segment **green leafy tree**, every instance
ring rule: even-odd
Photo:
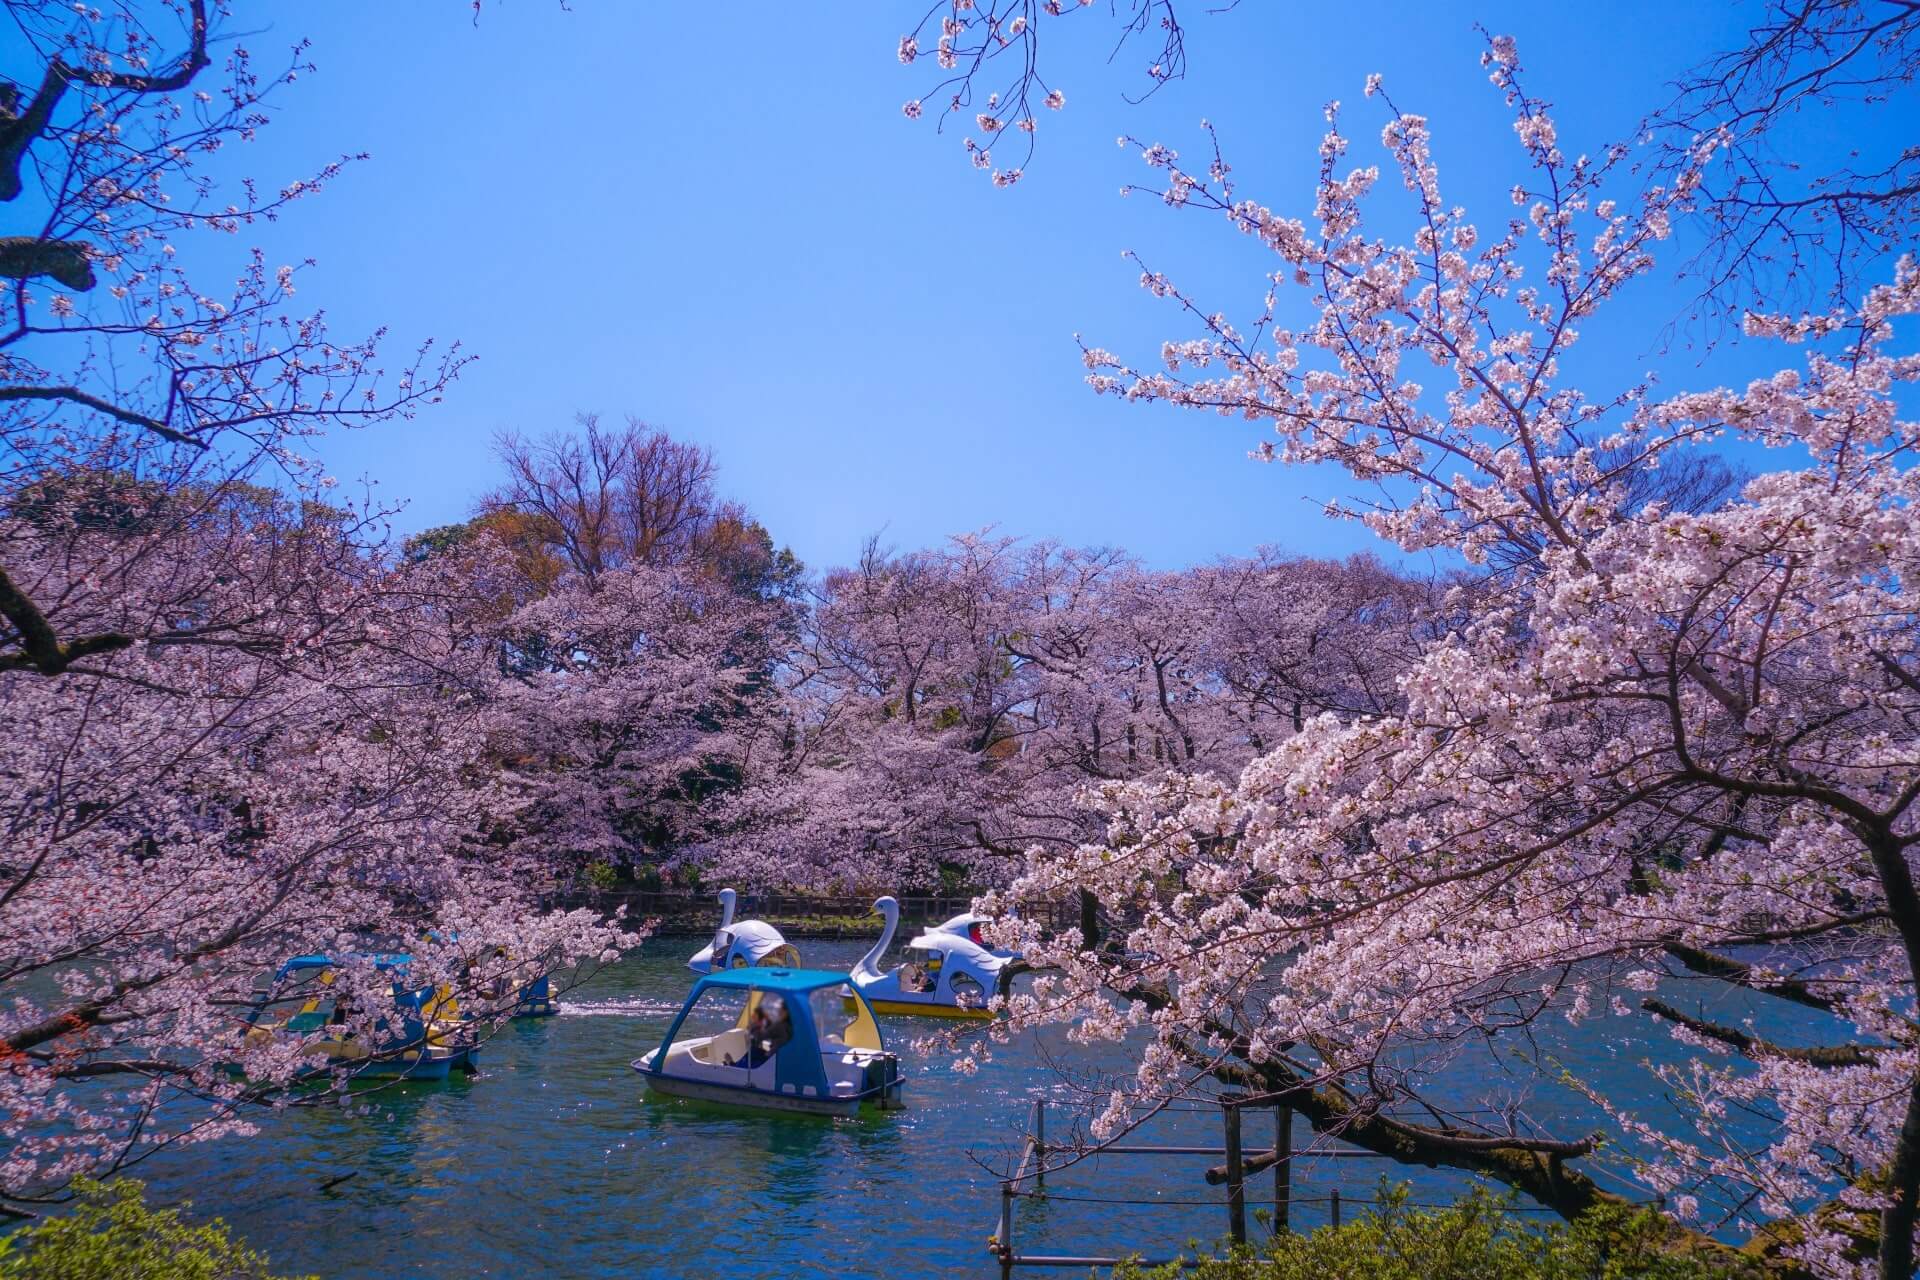
[[[1324,1227],[1309,1234],[1279,1236],[1262,1253],[1243,1249],[1184,1270],[1178,1264],[1150,1270],[1125,1265],[1115,1271],[1115,1280],[1366,1280],[1753,1280],[1764,1273],[1757,1262],[1750,1271],[1719,1257],[1710,1260],[1687,1252],[1668,1221],[1650,1210],[1604,1206],[1570,1223],[1523,1221],[1513,1210],[1513,1200],[1478,1189],[1444,1209],[1411,1206],[1406,1188],[1383,1185],[1374,1208],[1341,1227]]]
[[[196,1225],[184,1220],[181,1209],[154,1210],[144,1203],[142,1183],[126,1178],[107,1185],[81,1179],[73,1184],[80,1197],[74,1212],[22,1229],[0,1240],[0,1278],[7,1280],[206,1280],[294,1280],[269,1273],[269,1259],[231,1237],[228,1227],[219,1219]]]

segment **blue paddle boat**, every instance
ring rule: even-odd
[[[492,982],[490,991],[485,993],[492,1001],[501,1001],[512,990],[514,1001],[506,1016],[512,1019],[554,1016],[560,1007],[552,995],[550,973],[542,972],[521,984],[517,989],[513,989],[514,974],[501,975]],[[443,934],[437,930],[428,930],[425,937],[431,942],[458,942],[460,935],[456,933]],[[513,958],[505,948],[494,948],[493,959],[512,962]],[[466,967],[465,978],[470,985],[473,978],[470,962]],[[450,993],[443,991],[440,995],[450,1000]],[[514,965],[516,972],[525,972],[520,966]]]
[[[781,1111],[844,1116],[856,1115],[864,1102],[885,1110],[901,1107],[903,1084],[897,1056],[886,1051],[872,1008],[843,972],[749,966],[710,973],[698,981],[658,1048],[632,1063],[653,1091],[667,1095]]]
[[[448,993],[429,987],[410,987],[404,979],[411,957],[398,953],[357,956],[299,955],[284,962],[275,973],[269,989],[259,993],[244,1017],[243,1042],[251,1046],[280,1037],[296,1037],[316,1063],[300,1075],[310,1077],[345,1069],[354,1077],[442,1080],[457,1068],[470,1073],[477,1069],[478,1045]],[[337,970],[345,964],[370,962],[382,975],[390,975],[393,1004],[380,1042],[371,1045],[348,1027],[348,1012],[334,990]]]
[[[519,989],[515,1005],[510,1016],[514,1018],[523,1018],[553,1016],[558,1010],[558,1004],[551,994],[550,975],[542,974]]]

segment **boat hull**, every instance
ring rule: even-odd
[[[721,1104],[792,1113],[850,1117],[858,1114],[862,1100],[858,1098],[831,1098],[799,1096],[764,1092],[664,1075],[636,1067],[646,1079],[649,1090],[663,1095]]]
[[[305,1083],[328,1079],[337,1071],[343,1071],[352,1079],[402,1079],[414,1081],[435,1081],[447,1079],[457,1065],[472,1074],[477,1051],[446,1053],[436,1051],[423,1056],[414,1053],[392,1058],[364,1060],[327,1057],[324,1062],[303,1069],[294,1076],[295,1083]],[[244,1070],[238,1063],[227,1063],[225,1069],[229,1075],[244,1078]]]
[[[376,1060],[351,1071],[354,1078],[389,1078],[413,1080],[446,1080],[456,1066],[472,1072],[472,1054],[436,1055],[419,1056],[411,1060],[405,1058]],[[331,1065],[314,1072],[318,1076],[331,1069]]]
[[[911,1002],[880,999],[869,996],[868,1003],[877,1015],[914,1016],[978,1021],[991,1019],[995,1016],[991,1010],[980,1008],[965,1008],[951,1005]]]

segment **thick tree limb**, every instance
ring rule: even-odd
[[[17,92],[0,102],[0,203],[17,198],[23,189],[21,170],[29,147],[51,125],[53,113],[69,86],[78,82],[100,89],[140,94],[173,91],[186,87],[199,72],[211,64],[207,52],[208,25],[205,0],[190,0],[191,32],[189,48],[173,71],[158,75],[92,71],[69,66],[57,56],[48,64],[35,95],[24,110],[17,113]]]
[[[33,386],[0,387],[0,402],[11,400],[61,400],[81,405],[107,415],[121,422],[148,430],[171,442],[203,449],[207,447],[204,441],[170,427],[157,419],[128,410],[72,386],[37,387]]]
[[[1680,1025],[1697,1034],[1725,1044],[1750,1057],[1787,1059],[1822,1067],[1850,1067],[1872,1065],[1878,1053],[1872,1046],[1851,1045],[1799,1048],[1782,1046],[1731,1027],[1689,1015],[1658,999],[1648,998],[1641,1002],[1643,1008],[1657,1016]]]
[[[62,644],[42,613],[0,568],[0,612],[19,634],[21,653],[0,655],[0,671],[31,669],[48,676],[63,674],[73,662],[90,655],[124,649],[132,646],[133,638],[122,634],[101,634]]]
[[[1836,1002],[1816,993],[1799,980],[1756,976],[1751,966],[1722,955],[1676,942],[1666,944],[1664,950],[1691,971],[1755,991],[1827,1012],[1836,1012]]]

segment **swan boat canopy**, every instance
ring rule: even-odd
[[[668,1095],[782,1111],[851,1116],[866,1102],[885,1110],[900,1107],[903,1085],[897,1056],[886,1051],[872,1008],[842,973],[820,970],[744,967],[714,972],[700,979],[658,1048],[631,1063],[653,1091]]]
[[[456,1067],[470,1073],[477,1069],[478,1046],[449,992],[429,987],[409,987],[404,976],[412,957],[404,954],[343,955],[308,954],[292,957],[278,968],[268,989],[258,994],[245,1015],[244,1043],[252,1046],[285,1036],[300,1039],[302,1053],[317,1060],[303,1077],[344,1069],[354,1076],[444,1080]],[[380,1041],[371,1045],[348,1027],[349,1011],[333,990],[337,969],[366,962],[391,979],[394,1006]]]
[[[1021,958],[1021,953],[1001,947],[993,946],[987,942],[982,931],[984,926],[993,922],[991,917],[969,912],[957,915],[933,927],[931,932],[950,934],[965,938],[995,956],[1009,960]]]
[[[798,968],[798,952],[774,926],[759,920],[734,921],[737,896],[732,888],[721,890],[718,896],[722,907],[722,919],[712,941],[689,960],[688,966],[694,973],[705,974],[715,970],[752,966]]]
[[[897,933],[899,918],[898,902],[890,896],[877,899],[874,905],[885,921],[881,937],[852,970],[851,981],[878,1013],[887,1014],[986,1019],[994,1016],[987,1003],[996,992],[1002,970],[1012,959],[996,955],[964,935],[934,929],[917,935],[907,946],[902,964],[884,973],[878,966]]]

